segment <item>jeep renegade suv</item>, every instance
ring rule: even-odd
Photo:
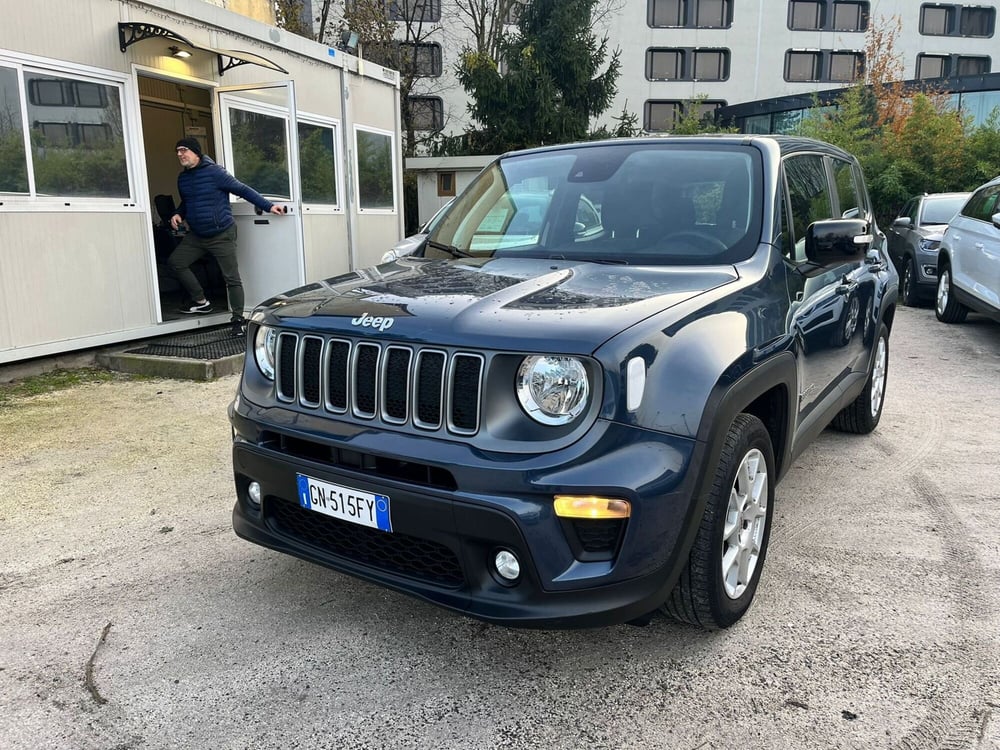
[[[766,556],[777,483],[798,454],[829,424],[855,434],[873,431],[881,416],[898,277],[886,254],[856,159],[824,143],[789,137],[708,136],[607,141],[530,150],[499,157],[458,197],[415,255],[302,287],[263,303],[251,316],[248,357],[230,416],[234,430],[235,532],[243,538],[488,621],[525,626],[592,626],[642,619],[657,610],[705,628],[728,627],[742,616],[754,596]]]

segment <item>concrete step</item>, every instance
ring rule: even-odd
[[[206,381],[239,372],[242,368],[246,346],[245,338],[233,338],[229,325],[219,328],[168,336],[144,342],[119,351],[109,350],[97,353],[96,360],[99,365],[114,371],[160,377]]]

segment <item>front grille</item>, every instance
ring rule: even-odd
[[[371,341],[355,341],[282,331],[277,343],[276,390],[279,400],[306,408],[348,415],[363,421],[378,421],[393,425],[409,425],[427,431],[446,430],[455,435],[475,435],[479,430],[484,357],[478,353],[456,352]]]
[[[381,570],[414,578],[450,588],[458,588],[464,583],[464,577],[457,557],[449,548],[437,542],[397,533],[388,533],[329,517],[284,500],[268,498],[264,505],[266,519],[275,531],[283,535],[301,540],[328,553]]]

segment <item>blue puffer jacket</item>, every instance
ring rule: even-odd
[[[263,212],[269,212],[274,204],[253,189],[241,182],[206,155],[203,155],[198,165],[182,172],[178,177],[177,184],[181,202],[176,212],[187,222],[191,230],[198,236],[207,237],[219,234],[234,224],[229,198],[230,192],[252,203]]]

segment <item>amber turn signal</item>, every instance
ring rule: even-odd
[[[592,496],[556,495],[554,499],[554,507],[556,515],[563,518],[594,519],[623,519],[630,517],[630,504],[626,499]]]

